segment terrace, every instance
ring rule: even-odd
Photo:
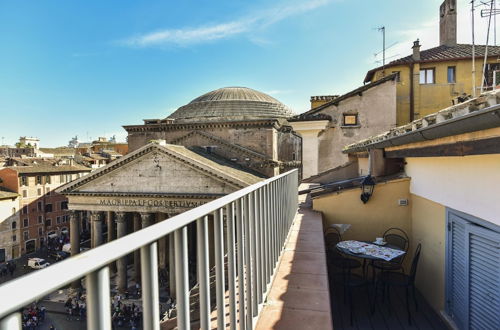
[[[329,279],[323,237],[323,227],[321,213],[311,211],[302,194],[298,209],[297,171],[292,171],[258,183],[199,207],[56,264],[0,286],[0,296],[10,298],[0,300],[0,329],[21,329],[21,308],[78,279],[85,278],[88,329],[111,329],[110,290],[110,262],[139,249],[141,254],[143,329],[175,328],[286,329],[407,328],[405,309],[401,307],[401,294],[394,290],[392,309],[381,307],[372,315],[368,312],[370,305],[361,291],[354,296],[355,310],[353,326],[349,323],[347,306],[344,302],[343,289]],[[167,235],[175,239],[175,260],[176,316],[160,325],[159,298],[157,240]],[[197,230],[197,275],[198,287],[194,295],[188,281],[188,239],[185,226],[196,222]],[[443,328],[443,323],[419,295],[420,310],[414,313],[414,328]],[[213,225],[213,259],[209,255],[209,229]]]

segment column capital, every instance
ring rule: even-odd
[[[70,210],[69,213],[70,222],[74,222],[78,220],[79,211],[74,210]]]
[[[140,216],[142,221],[142,226],[143,228],[148,226],[151,224],[154,213],[142,212],[140,212]]]
[[[102,212],[96,211],[91,211],[90,214],[90,220],[93,221],[102,221],[103,219]]]
[[[126,212],[115,212],[115,222],[117,223],[121,223],[125,222],[125,220]]]

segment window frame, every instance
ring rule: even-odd
[[[23,221],[23,228],[29,227],[29,218],[24,218]]]
[[[352,127],[359,126],[359,118],[358,113],[353,113],[355,114],[349,113],[343,113],[342,122],[342,126],[345,127]],[[347,123],[346,120],[347,117],[354,117],[355,121],[355,123],[353,124],[351,123]]]
[[[428,85],[435,84],[436,82],[436,76],[435,67],[431,67],[433,68],[420,68],[419,75],[419,84],[422,85]],[[432,71],[432,82],[428,82],[427,76],[427,72],[430,72],[428,71]],[[425,82],[422,82],[422,72],[424,72],[424,78]]]
[[[448,66],[447,69],[447,83],[450,84],[455,84],[456,82],[456,66]],[[450,81],[450,69],[454,69],[452,70],[453,74],[453,81]]]

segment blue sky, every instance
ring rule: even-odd
[[[403,1],[399,0],[317,0],[245,1],[241,0],[219,1],[214,0],[154,1],[150,0],[78,1],[49,0],[15,1],[0,0],[0,133],[1,143],[13,144],[23,135],[40,137],[42,146],[63,146],[76,134],[81,141],[115,134],[122,141],[126,135],[121,125],[140,124],[144,118],[164,118],[174,110],[205,92],[225,86],[246,86],[268,93],[288,105],[297,113],[308,111],[310,95],[341,94],[361,85],[366,71],[379,65],[380,56],[373,56],[382,49],[382,38],[376,27],[386,25],[387,46],[397,43],[387,51],[387,56],[401,57],[409,54],[412,41],[419,37],[424,49],[438,44],[438,17],[440,0]],[[468,0],[459,0],[459,42],[470,42]],[[478,18],[478,41],[484,43],[484,19]]]

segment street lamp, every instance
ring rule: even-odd
[[[365,177],[361,183],[362,192],[360,198],[363,202],[364,203],[366,203],[369,199],[372,196],[375,184],[374,180],[372,179],[371,175],[369,175]]]

